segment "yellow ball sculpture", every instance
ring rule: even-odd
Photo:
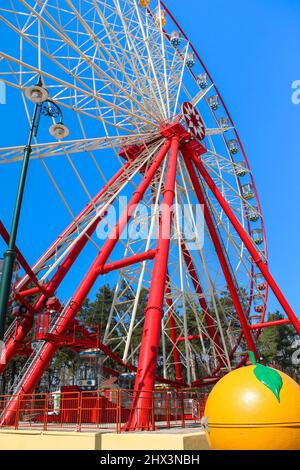
[[[205,410],[205,414],[208,424],[207,435],[211,448],[217,450],[300,450],[300,386],[287,375],[280,371],[256,363],[254,354],[250,353],[252,365],[235,370],[227,374],[215,385],[208,398]]]

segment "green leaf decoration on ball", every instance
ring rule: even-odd
[[[257,363],[254,353],[250,351],[249,356],[253,365],[255,365],[254,373],[257,379],[262,383],[268,388],[269,388],[276,397],[279,403],[280,401],[280,392],[282,388],[283,384],[282,378],[280,374],[275,370],[261,364]]]

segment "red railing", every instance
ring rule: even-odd
[[[118,433],[126,429],[125,425],[129,417],[131,406],[139,397],[130,390],[114,390],[78,391],[74,390],[49,393],[38,393],[27,395],[17,398],[17,407],[12,401],[12,396],[6,395],[0,395],[0,413],[11,405],[15,410],[10,423],[1,423],[0,428],[48,430],[58,430],[62,429],[75,431],[104,429]],[[153,429],[178,427],[182,428],[199,424],[203,415],[207,394],[197,391],[164,390],[160,391],[149,392],[148,410]]]

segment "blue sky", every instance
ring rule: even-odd
[[[213,77],[228,106],[245,147],[256,182],[263,210],[266,227],[271,271],[298,315],[300,308],[300,300],[298,295],[300,252],[298,240],[300,224],[298,215],[300,211],[299,192],[300,165],[299,160],[299,143],[300,106],[292,105],[292,82],[300,78],[299,56],[300,32],[300,0],[211,0],[207,3],[196,0],[165,0],[167,4],[193,42]],[[37,195],[44,189],[42,179],[34,193],[27,196],[22,217],[22,227],[26,227],[26,214],[32,211],[32,204],[34,200],[36,214],[35,223],[29,227],[32,232],[43,228],[41,213],[49,211],[46,216],[55,223],[55,208],[45,208]],[[8,226],[15,193],[13,184],[8,182],[17,181],[18,167],[14,166],[7,173],[7,184],[1,196],[1,216]],[[23,228],[18,241],[31,262],[36,259],[36,252],[40,253],[52,242],[53,236],[43,232],[43,240],[38,240],[34,234],[35,245],[31,246],[31,238]],[[20,118],[16,121],[13,107],[2,105],[0,109],[2,121],[4,116],[20,128]],[[39,181],[39,167],[32,165],[29,178]],[[1,145],[13,145],[14,132],[11,132],[7,144],[5,135],[1,135]],[[18,130],[17,141],[20,145],[25,137]],[[275,301],[271,298],[270,309],[275,308]],[[61,218],[58,231],[64,227],[64,222]]]

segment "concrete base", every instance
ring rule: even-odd
[[[209,450],[209,445],[206,437],[205,432],[183,433],[143,433],[109,434],[102,434],[102,450],[184,450],[188,451],[197,450]]]
[[[124,433],[120,434],[100,432],[61,432],[49,431],[45,432],[37,431],[18,431],[0,430],[0,449],[3,450],[209,450],[209,445],[204,432],[182,433],[178,432],[174,433],[170,432],[166,433]]]

